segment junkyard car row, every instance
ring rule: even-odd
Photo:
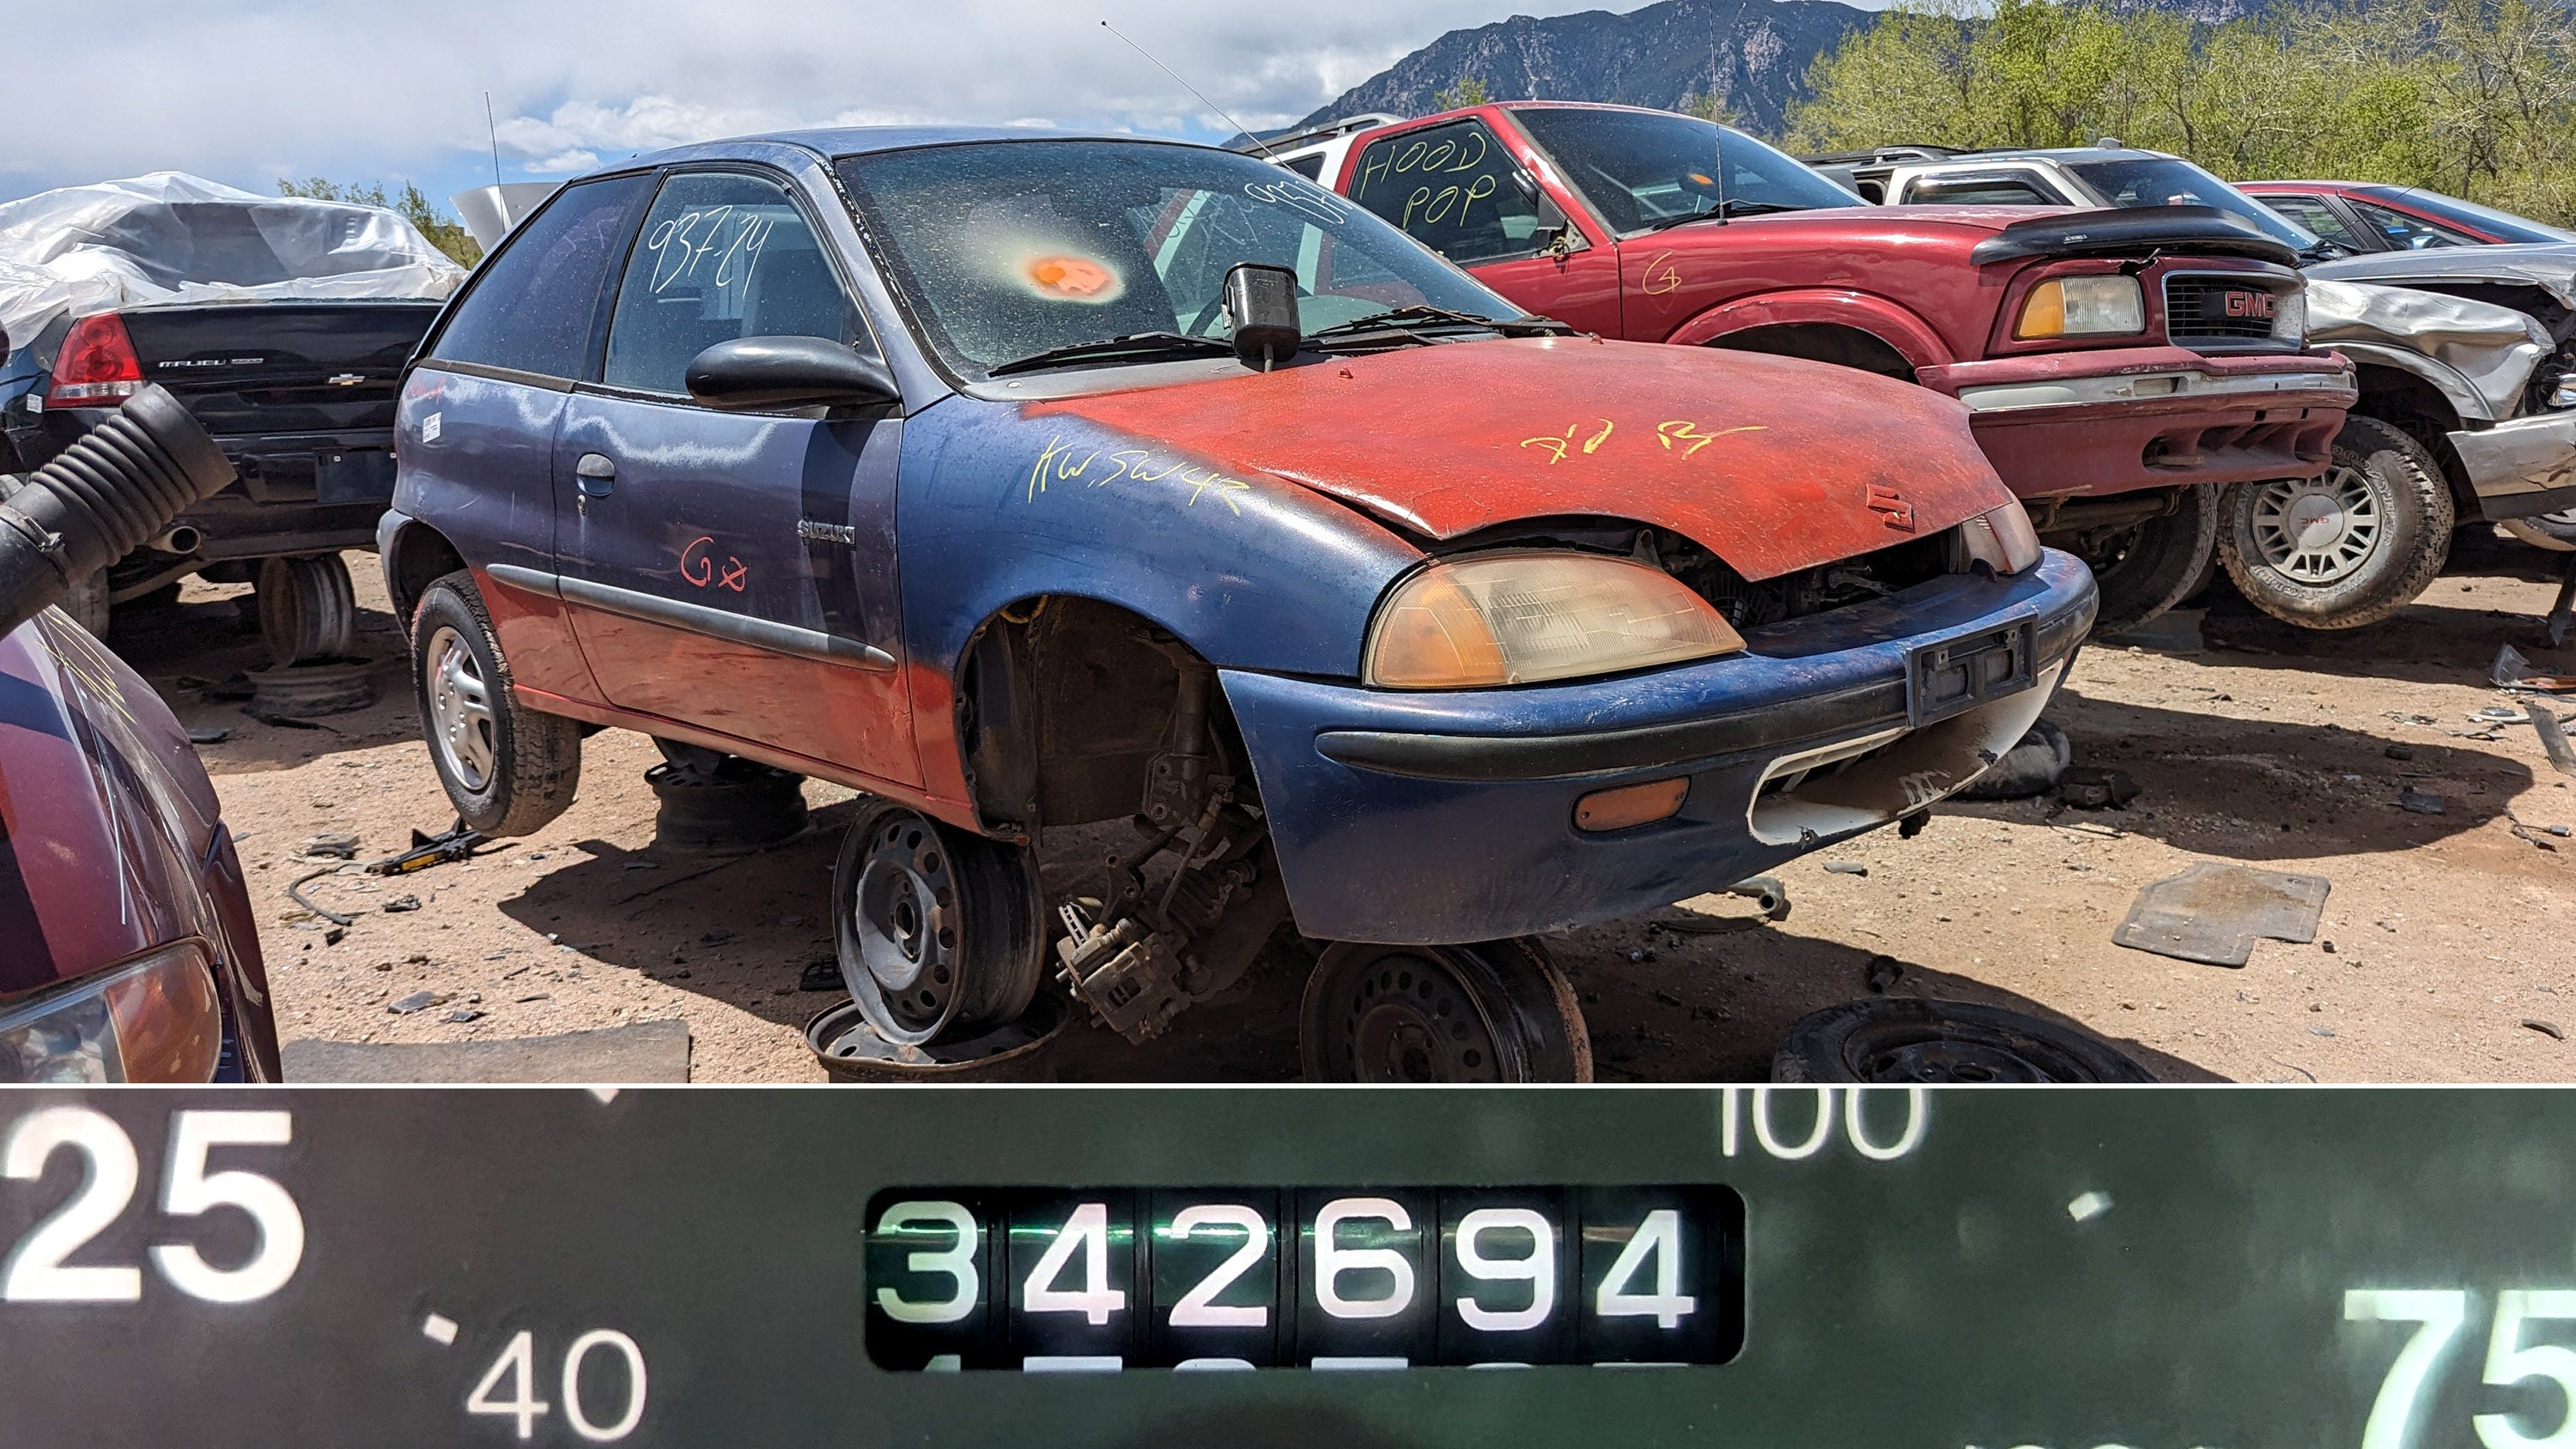
[[[1134,1041],[1238,984],[1282,925],[1320,946],[1300,1018],[1305,1069],[1326,1080],[1567,1080],[1590,1070],[1582,1010],[1536,938],[1713,891],[1943,801],[2024,739],[2091,631],[2145,623],[2226,572],[2259,608],[2314,628],[2362,626],[2403,608],[2440,569],[2455,519],[2523,520],[2537,543],[2576,500],[2576,250],[2521,244],[2376,251],[2347,259],[2207,174],[2151,154],[1843,157],[1835,177],[1706,121],[1615,106],[1517,103],[1351,123],[1244,155],[1181,143],[958,128],[806,130],[619,161],[555,191],[443,302],[189,304],[61,309],[19,359],[11,437],[29,469],[158,380],[212,428],[243,482],[101,574],[99,603],[264,555],[269,610],[363,507],[403,631],[431,759],[464,828],[527,835],[572,804],[591,731],[639,730],[682,770],[744,760],[862,791],[829,902],[841,977],[877,1038],[933,1053],[1004,1030],[1052,991]],[[255,938],[227,917],[191,935],[230,1071],[274,1072]],[[8,673],[81,699],[143,687],[54,616],[10,635]],[[1136,845],[1075,892],[1042,889],[1035,851],[1046,831],[1126,819]],[[94,1048],[23,1047],[23,1075],[113,1075]],[[230,867],[210,803],[178,834],[197,876]],[[68,991],[5,976],[0,1036]],[[10,839],[43,827],[14,787],[24,722],[5,714]]]

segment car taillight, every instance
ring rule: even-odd
[[[49,407],[112,406],[136,394],[144,381],[139,360],[120,315],[110,312],[83,318],[72,327],[59,349],[45,404]]]

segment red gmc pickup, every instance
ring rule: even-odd
[[[2214,551],[2221,485],[2322,474],[2354,389],[2348,363],[2305,342],[2303,284],[2285,247],[2205,207],[2112,211],[1984,207],[1879,209],[1761,141],[1684,115],[1596,104],[1525,102],[1481,106],[1273,148],[1274,160],[1317,177],[1528,309],[1613,338],[1720,346],[1823,360],[1911,380],[1967,404],[1978,441],[2050,543],[2083,556],[2099,577],[2105,633],[2145,622],[2196,588]]]

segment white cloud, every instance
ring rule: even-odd
[[[138,0],[118,6],[112,33],[78,7],[39,6],[13,16],[0,121],[12,141],[0,169],[18,189],[177,167],[256,187],[279,175],[438,176],[490,163],[483,97],[490,92],[504,171],[557,174],[664,145],[796,125],[918,121],[1019,122],[1165,133],[1227,129],[1149,62],[1100,27],[1104,15],[1244,124],[1273,126],[1303,114],[1445,30],[1525,13],[1597,8],[1574,0],[1312,0],[1303,6],[1215,4],[1202,0],[1104,0],[1082,7],[1051,0],[776,0],[730,5],[653,0],[456,0],[405,6],[330,0]]]

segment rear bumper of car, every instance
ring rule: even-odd
[[[2172,345],[2017,356],[1924,368],[1919,380],[1968,404],[1979,444],[2008,486],[2024,497],[2113,495],[2142,489],[2313,476],[2323,471],[2346,410],[2357,400],[2350,363],[2333,354],[2212,356]]]
[[[2096,611],[2092,575],[2073,557],[2053,551],[2017,578],[1947,577],[1880,601],[1746,632],[1747,654],[1607,681],[1483,691],[1405,693],[1235,670],[1220,675],[1251,758],[1299,929],[1311,938],[1397,943],[1467,942],[1581,926],[1712,891],[1930,804],[1964,785],[2027,730],[2064,674]],[[1647,824],[1597,833],[1576,827],[1577,801],[1603,789],[1677,778],[1689,781],[1678,813]],[[1960,675],[1987,676],[1962,694]]]
[[[2485,429],[2454,431],[2447,435],[2462,464],[2485,519],[2499,521],[2548,513],[2576,504],[2576,411],[2546,413],[2499,423]]]
[[[391,503],[395,474],[392,431],[389,427],[270,434],[218,435],[216,440],[242,476],[215,495],[192,506],[172,524],[196,528],[205,540],[197,556],[212,561],[373,547],[377,516]],[[59,408],[36,414],[35,426],[17,435],[18,448],[28,469],[43,464],[114,413],[112,409]]]

